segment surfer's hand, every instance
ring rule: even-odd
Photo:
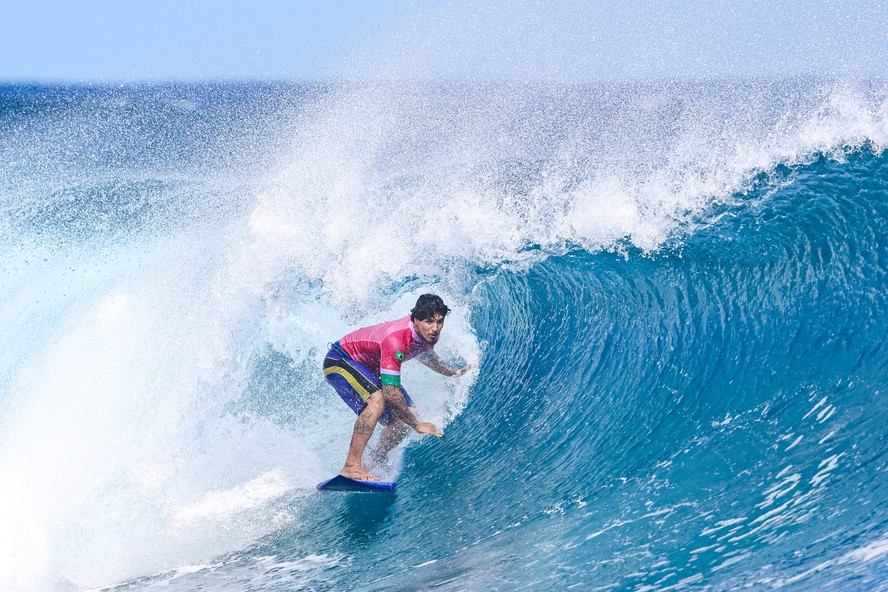
[[[473,368],[474,368],[474,364],[468,364],[464,366],[457,372],[457,376],[462,376],[468,372]]]
[[[435,435],[439,437],[443,436],[443,431],[437,426],[429,422],[420,422],[416,427],[416,431],[421,434]]]

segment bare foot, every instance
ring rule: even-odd
[[[341,475],[354,480],[367,481],[379,481],[379,478],[362,467],[344,467],[340,474]]]

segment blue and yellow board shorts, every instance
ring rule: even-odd
[[[366,407],[366,401],[375,391],[380,390],[382,386],[380,378],[363,365],[351,358],[340,346],[338,342],[333,344],[328,352],[323,364],[323,371],[327,381],[356,414],[360,414]],[[393,411],[387,404],[379,421],[384,425],[388,424],[391,419]],[[409,408],[415,406],[405,390],[401,387],[402,393]]]

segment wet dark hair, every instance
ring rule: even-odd
[[[423,294],[418,299],[415,306],[410,312],[411,321],[432,319],[436,314],[440,314],[444,318],[451,310],[446,306],[441,298],[434,294]]]

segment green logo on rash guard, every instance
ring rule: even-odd
[[[402,361],[406,358],[405,357],[404,353],[399,350],[397,350],[395,356],[398,361]]]

